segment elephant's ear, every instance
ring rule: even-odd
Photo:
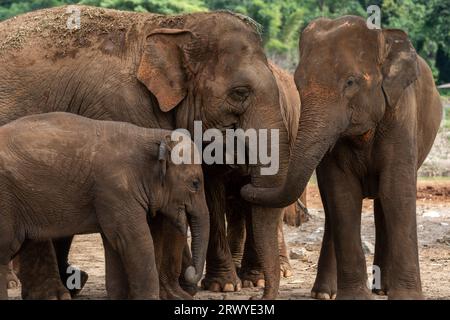
[[[147,36],[143,54],[137,72],[137,79],[141,82],[154,94],[158,101],[161,110],[165,112],[169,111],[179,104],[185,97],[187,93],[188,64],[186,52],[184,48],[191,42],[195,40],[196,35],[189,30],[173,29],[157,29]]]
[[[419,74],[419,69],[416,52],[407,35],[404,31],[395,29],[384,29],[380,35],[381,42],[380,49],[380,57],[382,65],[383,82],[382,83],[383,90],[386,96],[388,103],[391,107],[395,106],[402,95],[404,90],[413,82],[416,80]]]
[[[168,142],[169,137],[164,137],[166,138],[160,141],[158,152],[159,172],[159,173],[161,184],[164,184],[168,163],[170,159],[170,155],[171,147],[169,143]]]

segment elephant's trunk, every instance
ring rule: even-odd
[[[208,245],[210,224],[209,219],[209,214],[207,208],[204,208],[202,214],[189,214],[189,224],[191,229],[191,233],[192,239],[191,246],[193,266],[189,266],[186,270],[184,276],[186,281],[192,284],[196,285],[201,278],[203,274],[204,265],[205,263]]]
[[[336,141],[339,135],[340,129],[342,125],[330,119],[325,119],[317,110],[328,110],[324,108],[311,107],[305,106],[302,111],[295,144],[290,159],[286,177],[282,186],[271,188],[261,188],[253,184],[245,186],[241,191],[242,196],[247,200],[264,206],[281,208],[289,205],[294,202],[300,197],[306,186],[313,172],[320,162],[324,155]]]

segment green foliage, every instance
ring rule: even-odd
[[[248,15],[258,22],[264,27],[263,40],[269,56],[285,67],[292,69],[297,61],[297,52],[299,31],[312,20],[318,17],[334,17],[351,14],[367,17],[366,8],[372,4],[380,5],[381,9],[383,27],[399,28],[407,31],[419,54],[425,58],[432,68],[436,80],[440,83],[450,82],[450,0],[300,0],[148,0],[22,0],[18,1],[6,0],[0,0],[0,20],[29,11],[58,5],[79,3],[117,9],[168,14],[211,10],[226,9]]]

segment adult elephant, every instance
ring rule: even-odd
[[[233,260],[239,276],[242,280],[243,287],[264,286],[264,277],[261,271],[263,269],[258,264],[254,247],[251,223],[251,207],[248,203],[243,205],[238,189],[249,181],[241,175],[232,174],[227,177],[227,190],[225,210],[227,217],[227,236]],[[280,109],[282,116],[284,125],[287,131],[290,150],[294,147],[295,140],[297,133],[300,114],[300,99],[295,84],[293,76],[270,61],[269,66],[276,79],[279,92]],[[304,213],[306,200],[306,189],[297,202],[283,209],[282,218],[291,225],[296,226],[300,225],[301,218]],[[288,251],[284,238],[282,221],[279,222],[278,229],[278,239],[281,273],[282,276],[287,277],[291,276],[293,271],[289,261]]]
[[[264,53],[257,25],[249,18],[228,12],[203,13],[173,16],[126,12],[79,6],[81,28],[69,29],[77,20],[77,10],[67,13],[68,8],[63,7],[37,11],[0,23],[0,62],[2,73],[0,80],[0,124],[4,124],[25,115],[55,111],[71,112],[91,118],[130,122],[140,126],[167,129],[184,128],[193,133],[195,119],[202,121],[203,129],[216,128],[223,131],[228,128],[279,129],[279,173],[271,176],[260,175],[260,164],[249,166],[252,184],[265,187],[280,184],[287,168],[288,142],[280,111],[278,88]],[[67,292],[61,283],[50,243],[27,243],[20,254],[22,293],[25,298],[67,298]],[[224,166],[213,165],[205,171],[205,177],[208,203],[211,215],[211,235],[207,276],[232,283],[235,290],[239,287],[222,223],[224,213],[216,203],[222,201],[223,183],[220,179]],[[178,283],[186,239],[162,219],[151,223],[163,298],[190,298]],[[251,206],[256,251],[261,260],[266,282],[264,298],[276,297],[279,282],[279,265],[277,247],[277,223],[282,210]],[[63,278],[67,263],[67,254],[70,241],[57,242],[60,272]]]
[[[383,287],[390,299],[422,298],[422,293],[419,268],[416,223],[416,183],[417,171],[431,148],[442,117],[442,106],[430,69],[422,58],[417,55],[405,32],[392,29],[370,30],[363,18],[347,16],[335,20],[319,19],[311,22],[301,35],[300,46],[300,61],[295,76],[302,103],[299,131],[285,183],[280,187],[264,189],[247,186],[242,191],[244,197],[256,203],[273,206],[284,206],[296,200],[302,191],[315,168],[326,216],[324,237],[313,294],[320,297],[331,297],[337,292],[337,298],[370,298],[366,285],[367,274],[360,236],[360,217],[363,198],[375,199],[376,246],[375,263],[380,267]]]

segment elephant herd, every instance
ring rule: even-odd
[[[320,299],[370,299],[365,258],[362,250],[360,230],[362,199],[373,198],[376,230],[375,262],[381,269],[382,287],[374,293],[387,295],[391,299],[423,299],[419,267],[415,207],[417,171],[433,144],[442,116],[442,105],[429,67],[415,51],[405,32],[392,29],[369,29],[362,17],[346,16],[332,20],[322,18],[312,21],[300,34],[299,63],[293,77],[270,62],[264,52],[259,25],[248,17],[227,11],[208,12],[170,16],[79,6],[81,26],[68,30],[66,6],[36,11],[0,22],[0,298],[7,298],[7,285],[14,275],[9,266],[11,261],[20,280],[23,299],[66,299],[76,295],[81,288],[67,288],[68,255],[74,234],[101,232],[105,250],[107,294],[111,299],[193,299],[199,280],[204,290],[234,292],[245,286],[264,286],[263,299],[276,299],[281,277],[291,274],[281,223],[285,212],[288,220],[298,220],[296,201],[305,197],[304,192],[311,175],[315,171],[325,212],[325,230],[312,297]],[[202,130],[217,129],[223,133],[230,129],[278,130],[279,171],[272,175],[260,174],[264,164],[174,164],[170,156],[175,148],[169,137],[174,129],[184,129],[193,134],[195,121],[202,121]],[[81,287],[89,276],[81,270]],[[187,241],[187,224],[191,231],[191,246]],[[187,142],[186,147],[196,152],[196,146]]]

